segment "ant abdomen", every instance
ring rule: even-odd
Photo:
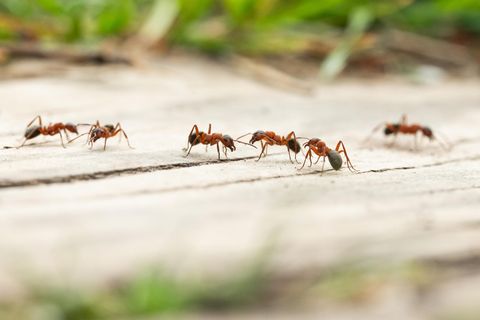
[[[329,161],[331,165],[334,170],[339,170],[342,166],[343,162],[342,158],[338,152],[334,150],[330,150],[327,155]]]
[[[301,147],[299,143],[294,139],[290,139],[289,141],[288,139],[288,143],[287,145],[290,150],[296,153],[299,153],[301,149]]]
[[[40,131],[41,127],[39,126],[31,126],[27,128],[25,132],[24,136],[28,141],[28,139],[32,139],[40,135],[41,133]]]
[[[200,138],[197,138],[197,134],[196,133],[192,133],[189,137],[189,143],[193,145],[196,145],[200,143]],[[204,132],[199,132],[199,136],[201,136],[203,133]]]

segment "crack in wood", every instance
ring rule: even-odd
[[[109,196],[141,195],[150,194],[167,193],[171,192],[193,190],[206,189],[238,184],[253,183],[261,181],[266,181],[287,178],[299,177],[318,174],[322,174],[321,170],[316,170],[307,172],[283,175],[278,175],[267,177],[261,177],[218,182],[201,185],[189,185],[176,187],[157,189],[149,189],[123,194],[113,194]],[[381,173],[390,171],[405,170],[433,167],[451,163],[454,162],[459,162],[476,160],[480,160],[480,155],[468,158],[458,159],[428,164],[416,167],[412,166],[381,169],[374,169],[366,171],[362,171],[356,174],[375,173]],[[334,171],[333,169],[326,169],[323,173]]]
[[[126,175],[131,175],[166,170],[179,169],[200,166],[218,164],[252,159],[256,159],[256,156],[246,157],[231,159],[204,161],[202,162],[191,162],[168,164],[129,168],[89,173],[37,179],[14,181],[5,180],[0,182],[0,189],[24,187],[43,185],[57,184],[104,179],[111,177]],[[161,189],[155,191],[151,190],[143,191],[146,193],[150,192],[157,193],[170,192],[184,190],[210,188],[235,184],[248,183],[278,179],[304,176],[308,175],[321,174],[320,169],[308,172],[283,175],[279,175],[268,177],[262,177],[227,181],[203,185],[186,186]],[[418,166],[407,166],[378,169],[373,169],[359,172],[356,174],[377,173],[381,173],[390,171],[407,170],[439,166],[451,163],[480,160],[480,155],[477,155],[469,157],[449,160]],[[322,171],[325,172],[333,171],[333,168]]]
[[[257,158],[255,156],[249,156],[251,157],[246,157],[231,159],[216,160],[197,162],[191,162],[168,164],[156,165],[121,169],[82,174],[33,179],[29,180],[12,181],[8,180],[0,181],[0,189],[24,187],[44,185],[68,183],[80,181],[85,181],[96,180],[125,175],[133,175],[142,173],[146,173],[165,170],[179,169],[199,166],[246,160]]]

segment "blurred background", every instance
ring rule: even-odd
[[[84,62],[90,60],[98,63],[143,61],[145,51],[163,54],[176,50],[188,51],[221,58],[248,57],[298,77],[319,77],[329,79],[350,71],[363,74],[410,73],[419,65],[435,66],[433,73],[443,71],[464,76],[476,75],[480,56],[480,2],[476,0],[394,0],[390,1],[372,0],[185,0],[2,0],[0,4],[0,39],[3,45],[0,54],[0,62],[4,64],[14,59],[32,56],[38,58],[64,58]],[[65,45],[89,52],[87,59],[72,53],[65,54]]]
[[[153,315],[205,312],[204,316],[186,319],[223,319],[232,312],[230,319],[246,319],[238,310],[262,310],[247,319],[264,319],[276,307],[279,319],[298,318],[308,306],[321,307],[325,319],[373,319],[371,310],[359,304],[372,301],[378,304],[382,319],[424,319],[410,316],[420,311],[435,315],[462,299],[475,308],[447,317],[442,315],[426,319],[479,319],[478,294],[480,253],[472,249],[461,256],[449,257],[454,248],[478,248],[478,225],[478,157],[474,143],[478,143],[480,39],[480,0],[6,0],[0,0],[0,77],[1,117],[2,143],[11,145],[21,140],[24,127],[37,113],[52,121],[121,121],[136,148],[134,152],[112,143],[107,152],[75,146],[63,150],[56,142],[34,148],[3,150],[0,205],[3,248],[0,259],[27,268],[37,265],[19,258],[24,249],[60,279],[88,275],[85,292],[69,283],[58,285],[42,277],[16,297],[0,285],[0,319],[43,319],[153,319]],[[198,171],[159,170],[155,176],[152,167],[216,159],[214,147],[207,154],[196,150],[188,160],[180,149],[193,122],[205,128],[212,121],[216,130],[241,134],[266,123],[280,133],[299,128],[331,139],[347,138],[357,166],[380,171],[396,162],[400,171],[384,178],[340,173],[329,180],[310,175],[297,183],[296,169],[283,167],[283,162],[237,162],[237,166],[198,166]],[[397,121],[403,113],[443,129],[459,143],[453,158],[470,161],[462,165],[449,159],[450,167],[431,168],[439,161],[435,154],[421,153],[384,148],[381,133],[376,151],[354,145],[380,121]],[[309,96],[286,95],[223,71],[225,66],[282,89],[312,93],[319,82],[358,78],[350,83],[338,83]],[[179,261],[132,276],[124,269],[162,255],[180,257]],[[287,221],[286,242],[257,244],[271,226]],[[225,258],[244,254],[250,246],[261,248],[236,272],[231,272]],[[172,277],[169,269],[181,266],[189,252],[194,272],[183,280]],[[386,81],[396,77],[423,84],[448,79],[477,79],[443,84],[436,88]],[[200,265],[213,266],[228,274],[215,281],[202,277]],[[409,256],[410,252],[443,253],[445,260],[427,259],[417,262]],[[342,254],[369,258],[378,251],[393,259],[341,261]],[[118,183],[103,172],[135,170],[136,174]],[[259,181],[270,169],[272,178],[291,175],[293,182]],[[64,64],[75,69],[70,77],[48,77],[54,72],[64,72]],[[418,162],[428,169],[416,176],[405,170]],[[326,268],[304,268],[302,260],[325,263]],[[98,72],[96,66],[121,65],[120,71]],[[287,271],[279,276],[270,272],[273,262]],[[299,246],[288,247],[289,236],[296,241],[299,234]],[[0,281],[14,279],[0,269]],[[233,157],[259,151],[240,149]],[[27,279],[19,266],[12,274]],[[363,78],[380,78],[375,87]],[[64,269],[56,264],[73,259]],[[291,317],[282,313],[293,305]],[[266,240],[277,241],[277,231]],[[275,261],[275,251],[286,255]],[[242,209],[246,202],[251,210]]]

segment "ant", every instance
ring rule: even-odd
[[[128,137],[126,133],[122,128],[120,123],[117,123],[114,127],[111,123],[103,126],[102,127],[97,119],[95,124],[91,125],[91,127],[88,133],[85,133],[69,141],[69,143],[75,140],[84,135],[88,135],[87,142],[91,149],[92,149],[96,141],[102,138],[104,139],[104,150],[106,150],[107,140],[108,139],[115,136],[120,133],[125,137],[129,148],[133,149],[134,148],[130,145]],[[120,141],[122,136],[120,135]]]
[[[36,137],[40,135],[51,136],[59,134],[62,146],[62,147],[66,148],[63,139],[62,130],[66,136],[67,140],[69,139],[68,132],[74,133],[78,135],[77,126],[86,124],[78,124],[76,125],[72,123],[60,123],[62,122],[51,124],[51,122],[48,126],[44,126],[42,120],[41,116],[37,116],[28,124],[24,134],[24,142],[16,149],[23,147],[27,141]],[[38,125],[32,125],[37,119],[38,121]]]
[[[296,135],[294,131],[290,132],[287,136],[281,136],[272,131],[264,131],[258,130],[252,134],[252,138],[250,139],[249,143],[253,144],[258,141],[261,141],[262,150],[257,160],[255,161],[259,161],[262,155],[266,156],[268,146],[278,145],[279,146],[286,146],[287,148],[290,161],[293,163],[291,156],[290,151],[293,151],[295,156],[295,160],[298,164],[297,158],[297,154],[301,151],[301,147],[297,140]],[[245,135],[251,134],[249,133]]]
[[[312,164],[312,152],[319,156],[315,164],[317,164],[321,157],[323,157],[322,172],[323,172],[325,163],[325,159],[327,156],[330,163],[334,170],[339,170],[342,166],[343,162],[342,158],[340,154],[344,152],[346,159],[346,163],[349,170],[354,173],[358,173],[358,170],[354,168],[348,156],[344,143],[340,140],[337,144],[334,150],[328,147],[325,142],[320,139],[316,138],[312,138],[304,144],[304,148],[308,147],[309,149],[305,155],[305,159],[302,166],[299,170],[300,170],[304,167],[308,158],[310,161],[310,167]]]
[[[188,136],[187,147],[183,150],[188,150],[185,157],[188,157],[193,147],[198,144],[204,144],[208,149],[208,146],[216,145],[217,147],[218,158],[220,161],[220,150],[219,143],[221,142],[223,145],[223,152],[226,158],[228,158],[227,153],[227,148],[232,152],[236,150],[234,142],[237,142],[257,148],[254,145],[240,141],[236,139],[231,138],[229,135],[225,135],[220,133],[211,133],[211,125],[209,123],[208,132],[199,131],[198,125],[194,124]]]
[[[402,115],[401,119],[399,123],[393,123],[385,122],[380,124],[373,129],[372,134],[364,141],[368,141],[374,133],[383,127],[384,129],[384,133],[386,136],[393,135],[394,139],[390,145],[393,145],[398,134],[414,135],[415,149],[417,149],[417,134],[420,133],[420,137],[427,137],[431,141],[436,140],[442,148],[448,151],[449,147],[447,143],[443,143],[437,138],[439,137],[434,136],[433,131],[429,127],[418,124],[407,124],[407,115]]]

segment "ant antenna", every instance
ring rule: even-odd
[[[74,138],[68,141],[68,143],[70,143],[81,137],[85,135],[90,134],[90,132],[86,133],[81,134]]]
[[[237,140],[239,140],[239,139],[244,137],[248,135],[252,135],[252,133],[247,133],[239,137],[235,140],[233,141],[236,141],[241,142]]]
[[[446,137],[446,136],[442,134],[443,133],[437,131],[435,135],[435,139],[442,148],[446,151],[448,151],[452,149],[453,145]],[[441,139],[438,138],[441,137]]]
[[[387,122],[383,122],[379,124],[375,127],[374,128],[369,136],[368,136],[361,142],[364,144],[368,142],[373,136],[377,131],[387,124]]]
[[[238,140],[233,140],[233,141],[246,145],[253,147],[256,149],[258,148],[254,145],[249,143],[243,142],[237,139]]]

